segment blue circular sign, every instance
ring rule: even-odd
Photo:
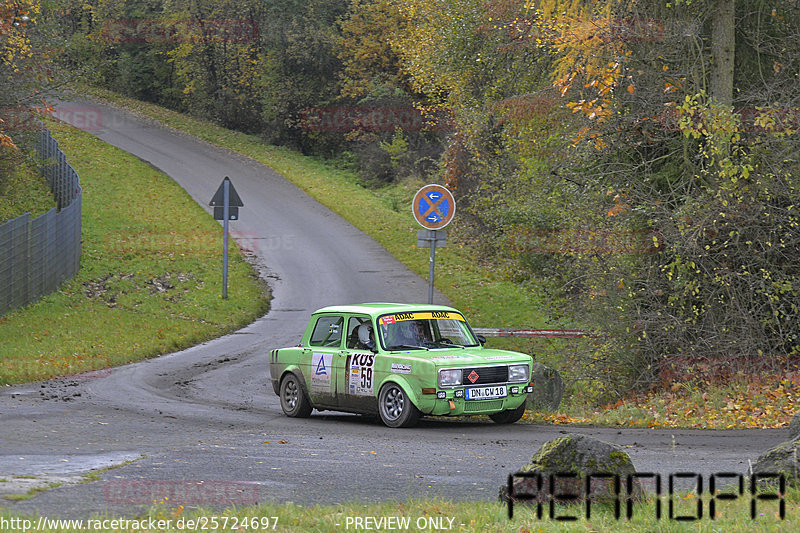
[[[436,184],[430,184],[423,187],[416,193],[412,202],[412,208],[415,218],[421,226],[430,230],[438,230],[443,228],[451,222],[455,213],[455,201],[451,192],[443,186]]]

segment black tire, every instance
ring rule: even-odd
[[[289,417],[306,418],[310,416],[313,408],[304,390],[302,385],[296,375],[292,373],[287,373],[281,381],[280,390],[280,401],[283,412]]]
[[[499,424],[512,424],[519,420],[524,414],[526,406],[526,402],[523,402],[518,408],[504,411],[489,415],[490,419]]]
[[[378,405],[379,415],[383,423],[387,426],[392,428],[409,427],[415,426],[420,417],[420,412],[397,383],[389,382],[382,387],[378,398]]]

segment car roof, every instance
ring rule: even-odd
[[[426,311],[447,311],[461,313],[456,309],[448,306],[438,305],[398,303],[390,303],[376,302],[374,303],[368,303],[348,305],[329,306],[317,310],[313,314],[325,313],[367,314],[374,317],[390,313],[396,313]]]

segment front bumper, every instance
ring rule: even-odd
[[[532,392],[533,386],[524,384],[506,384],[508,394],[505,398],[473,400],[464,399],[464,388],[444,389],[438,389],[435,395],[431,394],[422,395],[418,407],[422,413],[437,416],[451,416],[485,414],[491,414],[517,408],[526,401],[528,393]]]

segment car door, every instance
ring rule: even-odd
[[[308,344],[304,349],[304,358],[307,362],[307,366],[304,370],[307,383],[307,389],[315,406],[332,407],[338,407],[338,402],[336,368],[338,359],[342,358],[345,319],[342,314],[323,314],[318,317],[311,333]]]
[[[374,367],[377,354],[361,342],[358,337],[358,329],[363,324],[372,325],[371,317],[364,315],[353,315],[348,317],[346,342],[341,354],[334,362],[336,368],[338,397],[340,409],[358,412],[376,412],[376,405],[374,385],[375,381]]]

